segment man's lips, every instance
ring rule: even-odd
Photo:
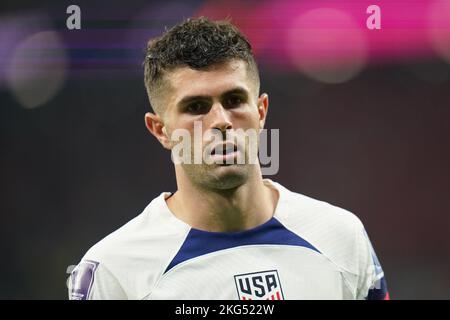
[[[219,143],[213,146],[211,149],[210,155],[213,156],[217,155],[218,156],[224,156],[229,154],[236,153],[238,150],[238,148],[236,144],[229,142],[225,142],[227,143]]]
[[[235,143],[231,142],[221,142],[211,147],[209,154],[211,159],[213,163],[225,165],[234,164],[238,156],[240,149]]]

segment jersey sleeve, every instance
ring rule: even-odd
[[[386,281],[383,269],[382,269],[381,265],[369,238],[364,228],[362,228],[360,232],[359,242],[360,252],[360,279],[358,287],[358,299],[375,300],[390,300]]]
[[[127,299],[127,296],[117,279],[114,276],[103,264],[92,260],[82,260],[75,268],[72,272],[68,283],[69,295],[69,300],[123,300]]]

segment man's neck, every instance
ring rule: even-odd
[[[241,231],[253,228],[269,220],[273,215],[279,198],[278,191],[274,188],[266,186],[259,171],[259,174],[254,174],[242,185],[234,189],[228,190],[206,190],[192,184],[189,180],[181,178],[177,176],[178,188],[177,192],[166,201],[169,208],[176,217],[188,224],[192,227],[197,229],[214,232],[224,232]]]

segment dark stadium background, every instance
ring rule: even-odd
[[[443,1],[372,1],[382,8],[382,30],[363,32],[367,39],[365,55],[355,75],[344,81],[321,81],[288,63],[282,44],[290,16],[312,8],[333,8],[351,12],[357,27],[365,28],[367,1],[250,1],[245,3],[200,1],[162,2],[133,0],[120,3],[108,1],[38,1],[3,2],[0,6],[0,175],[1,179],[0,208],[0,299],[66,299],[66,269],[77,262],[93,244],[137,215],[159,192],[175,190],[175,180],[170,156],[145,129],[143,117],[149,106],[143,84],[141,63],[146,40],[185,18],[202,14],[215,18],[231,17],[251,39],[260,65],[263,92],[269,92],[270,104],[267,128],[280,128],[280,171],[271,178],[300,193],[332,203],[354,212],[364,223],[386,274],[392,299],[450,299],[450,50],[450,11]],[[438,37],[434,42],[421,37],[428,25],[421,20],[431,6],[439,16]],[[82,30],[66,30],[66,9],[72,3],[81,7]],[[16,75],[33,78],[29,84],[14,86]],[[43,37],[21,46],[27,37],[45,30]],[[45,70],[34,77],[33,69]],[[353,58],[351,50],[343,56]],[[44,101],[35,106],[36,98]]]

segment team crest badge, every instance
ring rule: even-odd
[[[285,300],[277,270],[271,270],[269,271],[263,271],[259,272],[236,275],[234,277],[239,299],[240,300]]]

